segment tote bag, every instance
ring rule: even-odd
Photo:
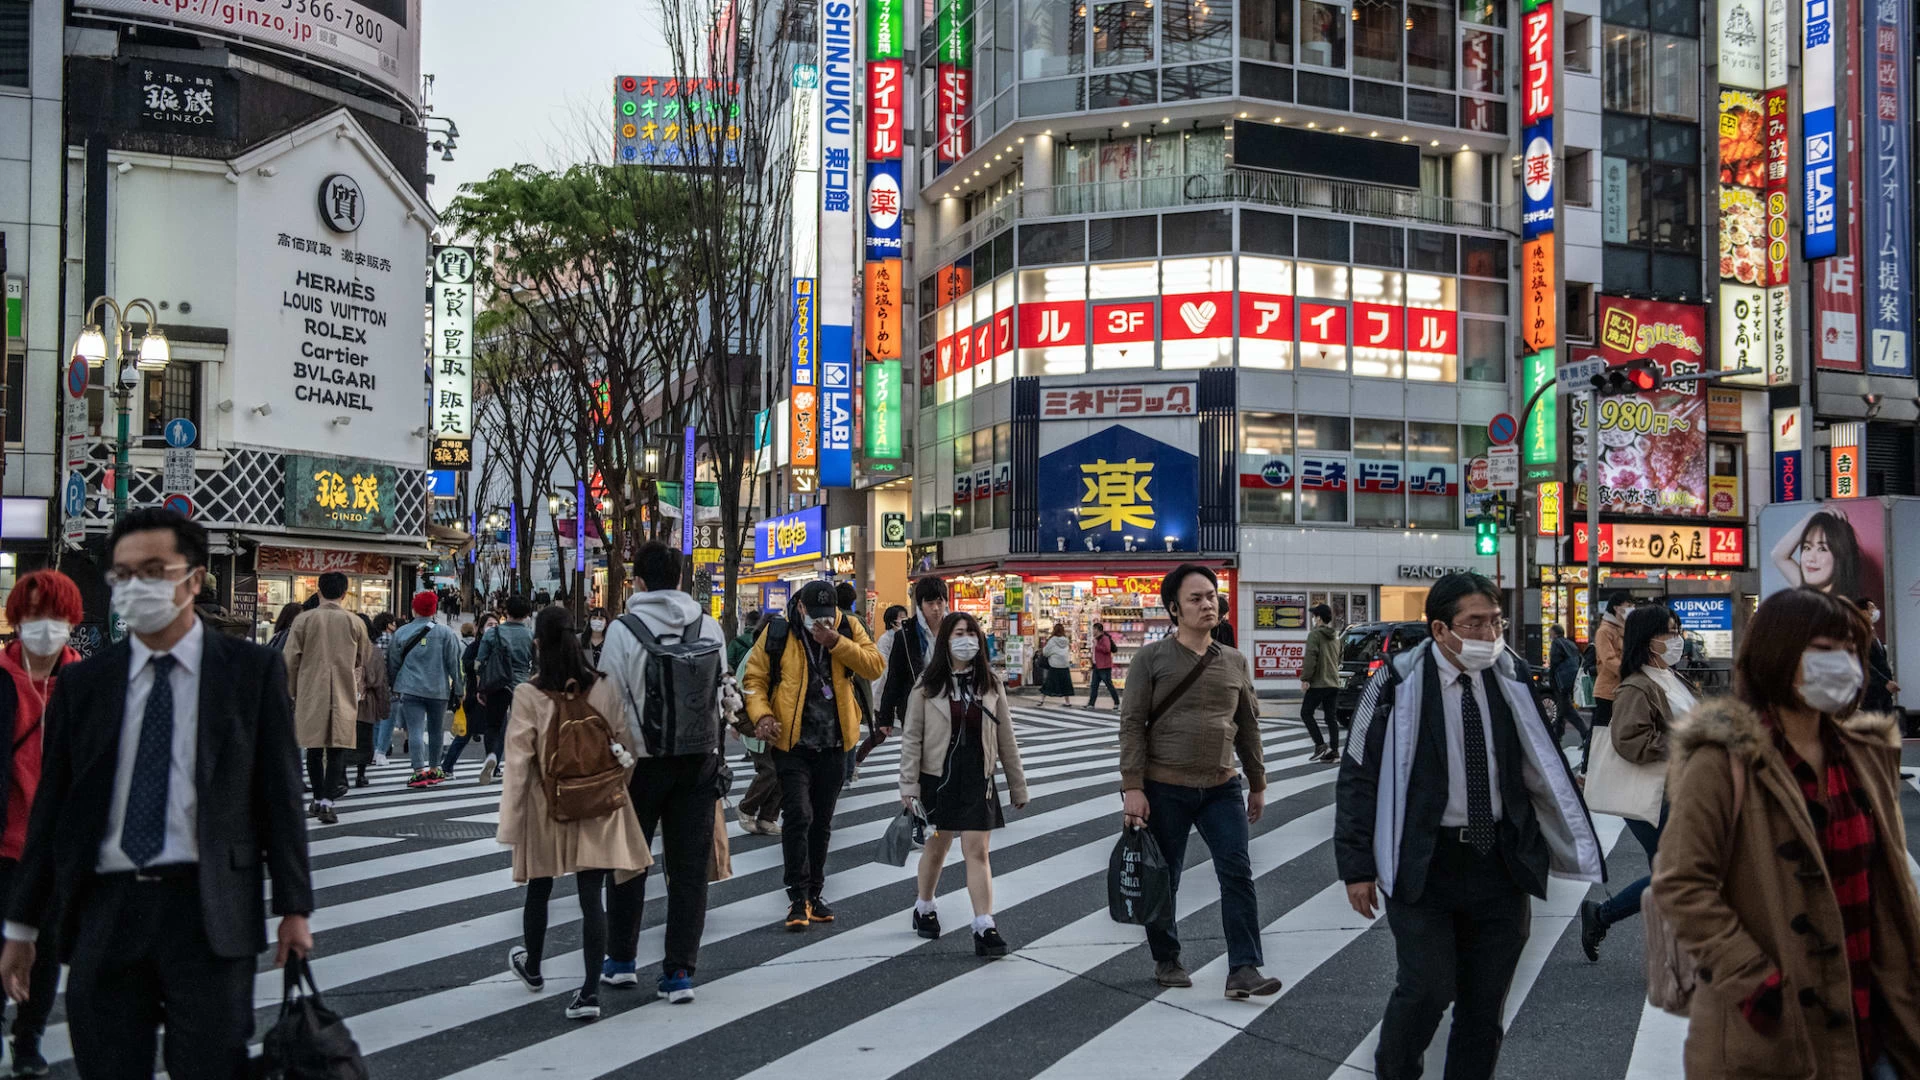
[[[1594,812],[1613,814],[1657,825],[1664,800],[1666,762],[1640,765],[1629,762],[1614,748],[1610,732],[1603,728],[1595,731],[1587,766],[1584,793],[1588,808]]]

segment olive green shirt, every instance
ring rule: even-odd
[[[1214,787],[1236,777],[1235,754],[1252,792],[1266,787],[1256,699],[1248,665],[1240,651],[1214,642],[1215,657],[1205,672],[1148,729],[1148,718],[1154,704],[1164,702],[1202,658],[1170,636],[1140,648],[1131,659],[1120,711],[1120,764],[1123,790],[1142,789],[1146,780],[1191,787]]]

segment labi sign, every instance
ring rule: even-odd
[[[1197,550],[1198,457],[1117,424],[1042,457],[1039,466],[1040,539],[1042,552],[1158,552]]]
[[[290,455],[286,457],[286,523],[290,528],[331,529],[384,534],[392,531],[398,491],[394,467],[351,459]]]

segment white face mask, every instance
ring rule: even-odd
[[[162,580],[149,582],[139,578],[133,578],[112,587],[112,608],[119,613],[133,632],[144,634],[156,633],[166,628],[187,606],[187,602],[174,599],[181,582]]]
[[[53,619],[36,619],[24,621],[20,627],[20,639],[25,650],[35,656],[46,657],[58,655],[70,640],[71,625],[63,620]]]
[[[1677,665],[1684,658],[1685,642],[1683,638],[1676,637],[1668,641],[1662,646],[1661,655],[1662,660],[1670,667]]]
[[[1857,658],[1851,653],[1838,650],[1808,650],[1802,654],[1798,692],[1806,705],[1822,713],[1835,713],[1855,703],[1863,681],[1863,674]]]
[[[964,665],[970,664],[978,655],[980,648],[979,638],[954,636],[949,640],[949,650],[953,659],[957,664]]]
[[[1492,666],[1500,655],[1502,644],[1498,640],[1488,641],[1461,637],[1458,652],[1458,664],[1465,672],[1480,672]]]
[[[1869,617],[1871,623],[1877,624],[1881,619],[1881,610],[1876,607],[1871,610]]]
[[[595,618],[590,620],[590,628],[596,632],[604,631],[607,625],[605,619]]]

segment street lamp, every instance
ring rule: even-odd
[[[108,341],[99,316],[103,307],[112,314],[117,342],[117,356],[112,356],[117,375],[112,384],[117,416],[114,494],[114,514],[116,522],[126,514],[128,501],[131,399],[141,372],[156,374],[163,372],[170,362],[170,346],[158,323],[157,310],[151,301],[141,298],[122,304],[107,296],[100,296],[89,305],[82,321],[84,327],[75,344],[74,355],[96,368],[104,367],[110,356]],[[133,348],[130,327],[126,315],[137,308],[144,308],[148,316],[137,351]]]

